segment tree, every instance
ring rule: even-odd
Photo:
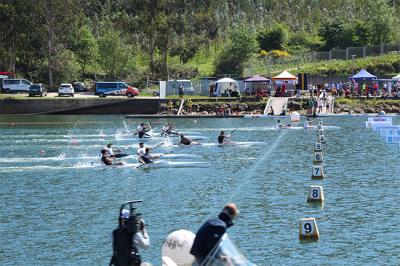
[[[333,48],[345,48],[353,45],[352,41],[353,33],[352,28],[347,24],[337,19],[330,20],[326,20],[321,26],[319,33],[325,43],[323,47],[325,50],[329,50]]]
[[[119,32],[108,28],[104,34],[99,40],[99,62],[102,68],[105,73],[106,78],[113,80],[126,74],[128,66],[130,56],[128,51],[124,44],[120,42],[121,37]]]
[[[286,29],[281,25],[278,24],[273,27],[269,29],[270,28],[267,28],[262,31],[258,33],[257,40],[260,47],[260,49],[268,51],[275,50],[283,50],[283,48],[286,43],[288,34]]]
[[[87,66],[95,62],[98,56],[98,50],[97,43],[88,25],[83,25],[79,30],[74,42],[72,50],[76,54],[77,58],[76,59],[80,66],[81,70],[81,75],[83,79],[85,76],[85,71]]]
[[[223,74],[225,73],[241,75],[244,69],[244,63],[250,58],[251,54],[255,52],[258,48],[257,43],[254,38],[253,34],[245,29],[234,29],[230,34],[230,42],[226,50],[222,53],[218,59],[216,66],[216,74]]]

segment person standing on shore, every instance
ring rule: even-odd
[[[182,83],[182,81],[179,85],[178,89],[179,93],[179,98],[182,99],[183,99],[184,91],[184,87]]]
[[[233,226],[233,220],[237,217],[239,213],[238,209],[234,203],[228,203],[223,209],[217,217],[207,220],[200,228],[197,232],[192,246],[190,252],[195,258],[195,265],[201,265],[210,253],[218,243],[222,236],[226,233],[227,229]],[[227,258],[223,256],[216,258],[222,261],[227,261]]]

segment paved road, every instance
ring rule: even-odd
[[[88,92],[77,92],[74,94],[74,98],[99,98],[99,96],[92,94],[94,93]],[[48,92],[46,97],[57,98],[73,98],[69,96],[63,96],[59,97],[57,92]],[[8,96],[25,97],[29,97],[28,94],[28,93],[6,94],[2,93],[3,96]],[[154,96],[139,96],[139,98],[144,99],[157,99],[158,97],[159,96],[152,97]],[[115,99],[113,98],[127,99],[129,98],[125,96],[110,96],[105,98],[110,98]],[[39,96],[35,96],[35,97],[40,98]],[[137,98],[138,98],[138,96],[134,97]]]

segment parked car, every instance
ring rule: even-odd
[[[73,82],[72,85],[74,89],[75,92],[82,91],[86,91],[87,89],[84,83],[82,82]]]
[[[114,96],[122,96],[133,97],[139,95],[139,91],[137,88],[129,86],[124,82],[96,82],[95,85],[95,95],[99,95],[99,97]]]
[[[21,92],[29,92],[30,85],[32,85],[32,83],[27,80],[23,79],[3,79],[2,82],[2,90],[4,93]]]
[[[73,84],[67,83],[63,83],[65,84],[61,84],[61,85],[58,89],[58,94],[59,98],[61,96],[65,96],[63,95],[74,97],[74,89],[72,85]]]
[[[32,97],[38,95],[42,97],[47,95],[47,93],[42,84],[32,84],[29,88],[29,97]]]

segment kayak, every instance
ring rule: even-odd
[[[151,155],[154,157],[158,157],[160,158],[171,159],[188,158],[201,158],[201,156],[193,154],[174,154],[170,153],[168,154],[160,153],[156,153]]]
[[[208,163],[204,162],[186,161],[188,162],[177,162],[161,160],[160,161],[156,161],[152,163],[146,164],[136,164],[135,168],[160,168],[179,167],[208,167],[209,165]]]

